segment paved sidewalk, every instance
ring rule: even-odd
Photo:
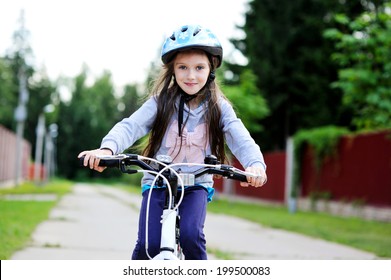
[[[134,195],[115,188],[92,186],[85,184],[77,184],[72,193],[63,197],[57,206],[52,211],[49,219],[38,226],[33,234],[31,244],[24,249],[15,253],[11,259],[34,260],[58,259],[63,260],[126,260],[130,258],[136,240],[137,230],[139,205],[141,200],[141,195]],[[285,231],[267,228],[244,220],[227,216],[208,213],[205,229],[208,248],[226,253],[236,259],[283,259],[287,260],[292,259],[361,259],[376,259],[375,255],[367,252]],[[210,259],[216,259],[211,254]]]

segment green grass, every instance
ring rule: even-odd
[[[32,183],[27,182],[15,188],[9,189],[0,189],[0,260],[9,259],[15,251],[23,248],[30,240],[32,233],[38,224],[48,218],[50,210],[56,205],[57,200],[51,201],[23,201],[5,200],[1,195],[10,194],[55,194],[59,197],[67,193],[71,190],[72,183],[64,180],[56,180],[54,181],[42,186],[36,186]]]
[[[207,250],[208,254],[213,254],[217,259],[222,260],[234,260],[235,258],[235,257],[232,253],[225,251],[220,250],[215,248],[212,248],[208,247]]]
[[[23,248],[25,244],[29,241],[32,232],[40,222],[48,218],[49,210],[55,205],[56,201],[46,201],[42,202],[34,201],[10,201],[0,200],[0,211],[1,215],[0,222],[0,234],[1,238],[0,245],[0,260],[9,259],[14,251]]]
[[[37,185],[33,182],[26,182],[17,187],[0,189],[0,195],[11,194],[56,194],[61,196],[69,192],[73,183],[69,181],[61,179],[56,179],[45,184],[43,185]]]
[[[364,220],[359,218],[352,218],[338,217],[327,214],[312,212],[298,212],[294,214],[288,213],[287,209],[283,207],[276,207],[264,206],[257,204],[253,204],[237,202],[232,202],[225,200],[216,200],[208,205],[208,211],[218,213],[236,216],[242,218],[270,227],[291,231],[318,238],[342,244],[373,253],[382,258],[391,258],[391,223]]]

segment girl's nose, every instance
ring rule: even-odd
[[[194,79],[195,77],[195,71],[191,69],[189,69],[188,72],[188,79]]]

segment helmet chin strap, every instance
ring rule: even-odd
[[[184,104],[195,98],[196,98],[197,94],[193,95],[189,95],[186,93],[182,91],[181,90],[181,95],[179,104],[178,115],[178,133],[180,138],[182,135],[183,113],[184,111]]]
[[[211,71],[208,78],[207,82],[201,90],[197,93],[193,95],[190,95],[186,93],[181,89],[180,88],[181,94],[178,111],[178,134],[180,138],[182,135],[183,116],[184,108],[184,104],[187,103],[197,97],[199,93],[203,91],[207,85],[215,79],[215,72],[213,71]]]

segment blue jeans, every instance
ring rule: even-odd
[[[206,216],[207,197],[208,195],[207,191],[201,187],[192,187],[186,189],[184,198],[179,208],[180,220],[180,240],[184,255],[186,260],[207,260],[206,246],[206,242],[203,230]],[[164,207],[166,194],[164,189],[153,189],[150,203],[149,214],[148,252],[151,257],[156,256],[160,251],[161,223],[160,223],[162,212]],[[149,191],[144,191],[140,213],[139,222],[138,239],[132,257],[133,260],[143,260],[148,259],[145,250],[145,232],[146,212],[147,202]]]

